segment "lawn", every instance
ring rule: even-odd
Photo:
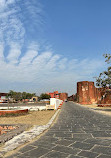
[[[56,111],[54,110],[49,110],[45,111],[29,111],[29,113],[25,115],[18,116],[6,117],[0,117],[0,124],[23,124],[38,125],[44,125],[48,123],[48,122],[54,114]]]

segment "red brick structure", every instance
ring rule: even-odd
[[[17,114],[24,114],[28,113],[28,109],[25,109],[21,110],[0,110],[0,116],[10,115]]]
[[[57,91],[55,91],[53,92],[48,93],[46,94],[50,95],[51,98],[55,98],[60,99],[64,101],[67,100],[68,96],[68,94],[66,93],[60,93]]]
[[[68,97],[68,101],[74,101],[74,94]]]
[[[78,93],[74,94],[68,97],[68,101],[72,101],[77,102],[77,94]]]
[[[54,98],[54,93],[48,93],[46,94],[50,95],[51,98]]]
[[[64,101],[68,99],[68,94],[66,93],[60,93],[59,95],[59,99],[63,100]]]
[[[106,90],[104,94],[103,94],[101,99],[98,103],[98,106],[104,107],[107,106],[111,106],[111,90],[109,89],[110,90]]]
[[[50,92],[46,94],[50,95],[51,98],[58,98],[59,100],[59,92],[57,91],[53,91],[55,92]]]
[[[111,104],[111,90],[108,89],[110,88],[97,88],[94,86],[94,82],[88,81],[80,81],[82,82],[78,82],[77,85],[77,102],[81,104],[90,104],[97,103],[100,105],[98,106],[103,106],[104,103],[104,106],[109,106],[107,105]]]
[[[54,91],[54,98],[60,99],[59,98],[59,92],[58,91]]]
[[[95,95],[95,89],[94,82],[86,81],[81,81],[83,82],[78,82],[77,85],[77,102],[81,104],[91,104],[96,102]]]

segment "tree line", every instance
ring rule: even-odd
[[[13,100],[17,101],[21,101],[25,99],[31,99],[32,97],[36,97],[36,93],[32,93],[22,92],[18,92],[11,90],[10,90],[7,96],[7,98],[13,98]],[[38,101],[45,99],[50,99],[50,95],[46,94],[47,93],[43,93],[38,97]]]
[[[20,92],[16,92],[12,90],[10,90],[7,96],[8,98],[12,98],[16,101],[22,101],[24,99],[30,99],[35,96],[37,95],[34,93]]]
[[[96,78],[96,85],[99,87],[105,87],[103,88],[109,87],[110,90],[111,88],[111,54],[104,54],[105,60],[106,58],[105,62],[108,62],[106,63],[110,65],[108,66],[107,70],[104,71],[99,74],[99,77]]]

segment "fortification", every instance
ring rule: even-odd
[[[94,82],[86,81],[80,81],[82,82],[78,82],[77,85],[77,102],[81,104],[91,104],[96,102],[95,95],[95,89]]]

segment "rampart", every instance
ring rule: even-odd
[[[82,82],[78,82],[77,85],[77,102],[81,104],[95,104],[93,103],[102,104],[110,104],[111,107],[111,90],[110,90],[107,88],[96,88],[94,84],[94,82],[88,81],[80,81]]]

